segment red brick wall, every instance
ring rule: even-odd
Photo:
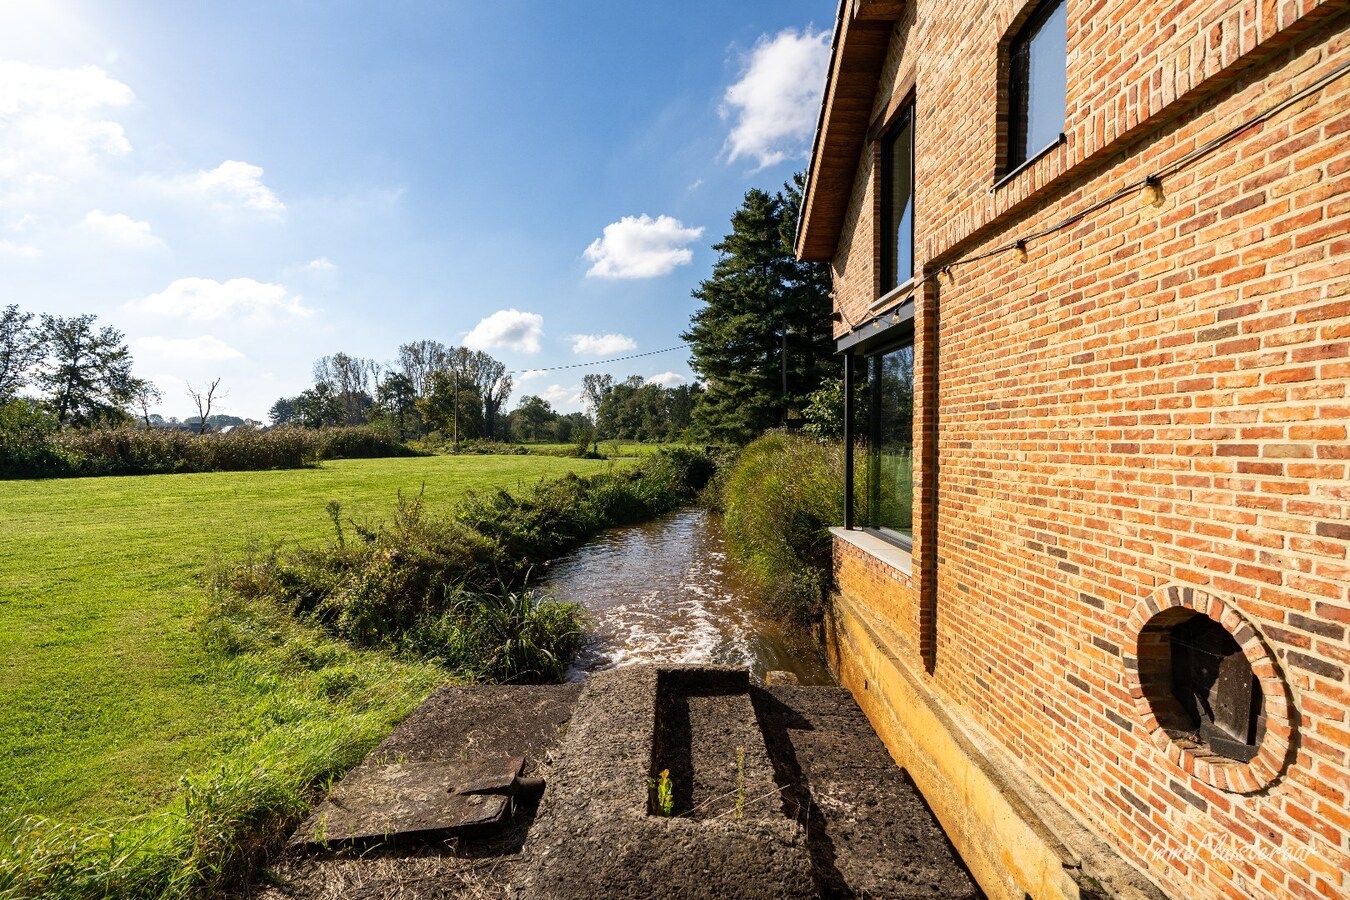
[[[1176,896],[1331,897],[1350,895],[1350,641],[1350,477],[1350,296],[1350,75],[1340,79],[1165,180],[1161,206],[1126,196],[1058,232],[976,263],[962,262],[1078,212],[1275,104],[1350,59],[1346,3],[1069,0],[1069,141],[992,194],[997,156],[998,43],[1026,3],[920,0],[900,25],[874,112],[879,119],[913,88],[918,101],[916,241],[937,312],[935,397],[919,395],[939,464],[919,479],[937,498],[918,509],[917,533],[930,528],[937,546],[916,545],[915,574],[933,566],[936,642],[931,679],[1088,826]],[[1271,785],[1254,794],[1220,790],[1171,761],[1137,716],[1122,659],[1131,612],[1168,585],[1199,586],[1253,623],[1283,674],[1293,706],[1294,756]],[[864,320],[876,290],[870,152],[860,165],[851,214],[834,263],[837,300],[852,324]],[[846,553],[839,564],[840,586],[903,619],[894,625],[919,645],[917,593],[904,593]],[[933,353],[933,330],[920,323],[918,357]]]

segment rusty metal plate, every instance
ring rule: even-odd
[[[292,846],[322,846],[381,841],[413,837],[427,838],[470,833],[489,829],[503,822],[510,808],[510,797],[503,794],[455,794],[455,788],[468,782],[503,781],[509,783],[523,770],[522,756],[482,760],[441,760],[396,764],[363,764],[345,777],[291,837]]]

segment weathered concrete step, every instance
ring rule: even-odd
[[[831,688],[750,686],[746,672],[712,667],[635,667],[594,674],[580,697],[551,775],[550,786],[525,848],[525,873],[518,896],[546,898],[618,897],[695,898],[750,898],[830,896],[973,898],[980,895],[917,791],[891,760],[847,690]],[[647,777],[683,752],[689,760],[678,777],[688,778],[690,797],[668,818],[652,814]],[[774,802],[754,811],[727,804],[728,755],[744,747],[739,776],[773,792]],[[723,797],[717,815],[701,816],[697,796]]]

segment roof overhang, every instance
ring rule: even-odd
[[[905,0],[841,0],[834,30],[828,79],[824,92],[796,234],[795,250],[800,260],[827,261],[833,257],[840,236],[869,125],[875,97],[894,27],[905,6]]]

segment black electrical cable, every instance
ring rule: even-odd
[[[531,369],[510,371],[506,374],[519,375],[528,372],[544,372],[577,368],[608,364],[646,357],[674,351],[688,346],[686,343],[673,347],[620,357],[610,358],[589,362]]]

